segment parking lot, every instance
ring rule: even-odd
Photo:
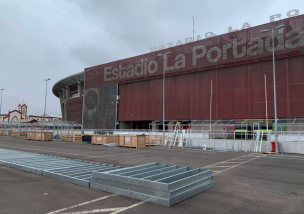
[[[269,155],[229,152],[218,152],[176,148],[168,149],[162,146],[153,146],[142,149],[135,149],[116,147],[106,147],[81,143],[27,141],[22,139],[0,137],[0,148],[10,149],[57,156],[126,166],[132,166],[154,162],[212,169],[215,179],[215,187],[205,192],[195,196],[172,207],[168,208],[88,188],[39,175],[3,166],[0,166],[0,201],[1,213],[77,213],[81,214],[90,213],[173,213],[303,213],[304,207],[304,156],[296,155]]]

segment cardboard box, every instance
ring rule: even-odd
[[[92,135],[92,139],[91,144],[97,145],[101,145],[105,143],[104,142],[106,138],[105,139],[104,135]]]
[[[106,143],[105,141],[106,144],[111,143],[113,143],[113,135],[106,135]]]
[[[36,132],[34,136],[35,141],[52,141],[53,139],[53,133],[51,132],[42,132],[44,133],[40,132]]]
[[[41,132],[35,132],[34,137],[35,142],[36,141],[40,141],[42,138]]]
[[[12,132],[13,131],[9,131],[7,129],[4,133],[5,136],[11,136]]]
[[[119,139],[118,146],[123,147],[125,144],[125,136],[123,135],[119,135]]]
[[[35,140],[35,133],[37,132],[32,132],[31,139],[31,140]]]
[[[124,146],[126,147],[141,148],[145,148],[146,146],[146,135],[120,135],[120,137],[124,137]]]
[[[34,133],[32,132],[27,132],[27,136],[26,139],[28,140],[32,140],[32,135],[34,135]]]
[[[131,139],[131,147],[136,148],[137,148],[137,136],[132,136]]]
[[[43,133],[42,134],[42,140],[45,141],[53,141],[53,133],[51,132],[45,132]]]
[[[106,143],[119,143],[119,135],[106,135],[107,139]]]
[[[113,142],[114,143],[119,143],[119,135],[113,135],[113,140],[112,138]]]
[[[138,135],[137,138],[137,147],[135,148],[145,148],[146,146],[146,136],[144,135]]]
[[[125,135],[124,138],[125,139],[124,142],[124,146],[127,147],[131,147],[131,142],[132,136],[128,135]]]

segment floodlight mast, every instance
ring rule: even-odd
[[[275,144],[276,154],[280,153],[279,152],[278,139],[277,120],[277,110],[276,93],[276,85],[275,68],[275,64],[274,47],[274,30],[278,30],[284,28],[285,26],[286,25],[281,25],[273,29],[267,29],[261,30],[261,33],[266,33],[270,31],[271,31],[272,39],[273,64],[273,78],[274,96],[274,101],[275,125],[274,123],[275,129]]]
[[[85,100],[85,73],[90,71],[88,70],[84,70],[84,75],[83,73],[84,77],[83,91],[82,94],[83,98],[82,113],[82,134],[84,134],[84,114]]]
[[[163,64],[163,144],[166,145],[165,134],[165,67]],[[172,52],[168,52],[164,54],[159,54],[156,56],[161,57],[162,57],[166,55],[170,55],[171,53]]]
[[[44,114],[43,127],[43,133],[44,131],[44,126],[45,120],[46,108],[47,94],[47,89],[48,81],[51,79],[50,78],[43,80],[46,81],[46,85],[45,100]]]
[[[0,104],[0,117],[1,119],[1,114],[2,100],[2,91],[5,89],[0,89],[1,93]],[[2,118],[2,120],[3,120],[3,119]],[[0,119],[0,121],[1,121],[1,120]]]

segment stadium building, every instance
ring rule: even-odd
[[[116,128],[129,129],[148,129],[151,121],[162,121],[163,101],[163,72],[165,72],[165,118],[169,121],[219,120],[224,124],[228,123],[238,125],[240,121],[269,118],[269,125],[271,129],[274,116],[274,108],[272,38],[271,31],[267,33],[260,33],[265,29],[274,29],[281,25],[286,25],[282,29],[274,30],[274,48],[276,76],[277,112],[280,123],[285,124],[284,129],[288,129],[288,123],[293,123],[304,116],[304,14],[294,17],[216,36],[185,44],[133,57],[86,68],[84,73],[78,73],[58,81],[53,88],[54,95],[60,98],[61,109],[64,120],[82,122],[82,112],[84,112],[83,122],[86,129],[112,129]]]

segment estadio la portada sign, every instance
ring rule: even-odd
[[[176,74],[191,72],[195,70],[213,69],[216,67],[222,67],[234,65],[244,61],[251,62],[272,56],[272,37],[271,32],[267,33],[260,33],[264,29],[273,29],[280,25],[286,25],[283,29],[274,31],[274,49],[276,56],[279,54],[283,56],[292,54],[297,55],[303,54],[304,46],[304,14],[299,16],[265,24],[263,25],[232,32],[225,34],[165,49],[121,60],[92,67],[86,69],[86,83],[86,88],[96,87],[120,83],[161,77],[164,71],[168,75],[178,75]],[[172,53],[169,55],[164,55],[168,52]],[[157,55],[162,54],[162,57]]]

